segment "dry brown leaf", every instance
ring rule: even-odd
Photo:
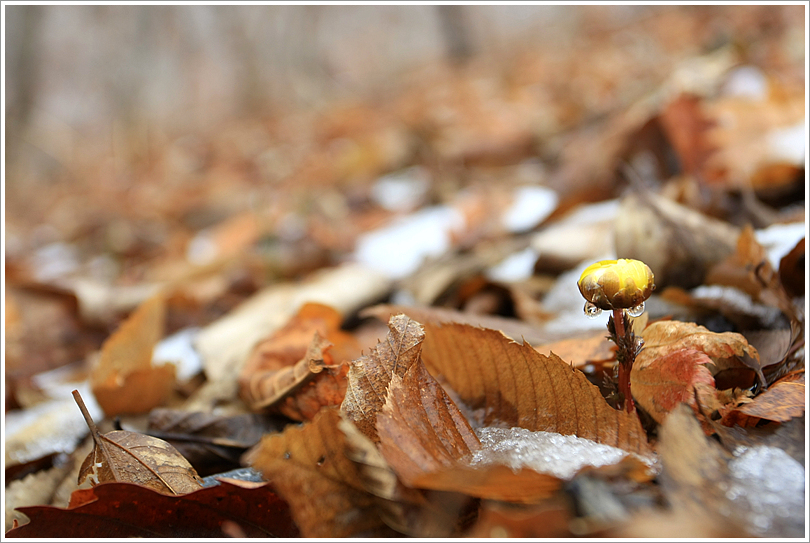
[[[388,464],[378,448],[370,439],[361,433],[353,423],[346,419],[344,413],[338,426],[347,438],[347,456],[356,463],[360,472],[360,480],[366,490],[374,496],[378,513],[387,525],[399,532],[414,537],[448,537],[458,533],[463,529],[464,511],[473,499],[465,495],[449,492],[432,492],[404,486],[392,468]]]
[[[410,366],[419,360],[425,335],[422,326],[405,315],[392,316],[389,322],[389,333],[369,354],[351,362],[348,376],[349,382],[341,409],[363,434],[376,443],[380,442],[376,428],[376,417],[385,403],[388,386],[393,375],[403,377]]]
[[[92,485],[107,482],[129,482],[150,488],[161,493],[178,495],[188,493],[202,488],[202,481],[187,460],[170,444],[160,439],[128,431],[113,431],[106,434],[101,434],[90,416],[77,390],[72,392],[90,429],[95,445],[92,452],[87,456],[80,469],[78,483],[82,483],[89,478]]]
[[[191,412],[177,409],[157,408],[150,412],[146,433],[170,443],[189,461],[202,476],[226,471],[238,467],[240,458],[245,450],[259,442],[264,434],[281,430],[280,422],[259,414],[242,414],[231,416],[217,415],[205,412]]]
[[[455,465],[481,448],[480,442],[467,421],[440,385],[427,371],[421,361],[417,361],[406,372],[404,378],[394,375],[389,383],[387,399],[381,411],[377,414],[376,429],[380,440],[379,447],[388,464],[392,467],[404,484],[412,487],[415,478]],[[450,487],[441,490],[455,490]]]
[[[354,337],[340,329],[342,318],[339,312],[324,304],[306,303],[285,326],[257,345],[241,372],[239,379],[240,396],[254,410],[270,408],[298,421],[311,419],[321,406],[338,404],[342,402],[347,383],[346,374],[348,367],[333,363],[353,359],[361,351]]]
[[[795,130],[803,125],[805,116],[805,90],[803,86],[791,88],[772,78],[769,82],[766,96],[753,98],[748,96],[724,96],[707,102],[704,108],[706,116],[714,125],[706,131],[706,140],[718,150],[709,158],[707,166],[724,174],[719,180],[736,188],[751,186],[758,190],[785,191],[801,178],[800,169],[803,164],[802,154],[791,157],[786,154],[785,131]]]
[[[645,434],[636,416],[611,408],[594,385],[581,373],[555,355],[543,356],[530,346],[517,344],[497,331],[456,324],[439,326],[429,324],[426,328],[426,337],[423,358],[427,367],[435,374],[440,374],[467,405],[481,414],[479,424],[486,426],[520,427],[534,431],[541,430],[576,436],[644,455],[651,452]]]
[[[736,365],[733,360],[747,356],[758,359],[758,353],[741,334],[730,332],[718,333],[712,332],[706,328],[697,324],[677,321],[659,321],[649,325],[641,334],[645,346],[635,361],[634,370],[643,367],[653,360],[670,352],[682,349],[697,349],[710,356],[714,365],[720,370],[731,365]]]
[[[532,343],[544,344],[556,339],[543,332],[541,327],[529,325],[522,321],[493,315],[477,315],[441,307],[413,306],[381,304],[364,309],[360,316],[374,316],[387,322],[390,317],[399,314],[405,314],[424,324],[458,323],[500,330],[507,336],[516,341],[526,340]]]
[[[159,294],[142,303],[121,325],[117,331],[104,342],[100,356],[91,370],[90,382],[93,393],[106,415],[112,416],[124,413],[144,413],[161,404],[168,398],[173,389],[176,378],[175,364],[152,365],[153,348],[163,335],[166,309],[164,297]]]
[[[660,114],[659,121],[671,144],[678,156],[684,171],[692,175],[710,182],[716,181],[726,173],[722,171],[717,171],[707,166],[711,157],[718,149],[710,142],[707,133],[714,123],[708,118],[703,110],[701,98],[694,95],[684,94],[676,98],[666,106]]]
[[[483,538],[497,538],[502,540],[506,538],[547,538],[556,539],[581,535],[572,533],[571,527],[574,516],[569,503],[563,496],[557,496],[541,503],[518,507],[510,503],[500,503],[496,501],[487,501],[482,503],[478,518],[465,537],[476,539]]]
[[[748,416],[780,422],[785,422],[795,417],[799,417],[804,414],[806,401],[805,390],[805,385],[802,372],[802,377],[801,381],[782,380],[776,383],[766,391],[759,395],[752,401],[739,407],[738,411]]]
[[[346,437],[338,427],[341,418],[338,408],[327,407],[321,410],[313,420],[300,426],[290,426],[282,433],[265,436],[260,443],[246,454],[244,460],[262,473],[282,497],[289,503],[293,517],[303,537],[377,537],[393,535],[377,514],[373,497],[363,489],[359,467],[348,458]]]
[[[581,338],[572,338],[564,339],[551,343],[535,346],[535,350],[544,355],[549,356],[553,353],[563,360],[570,363],[576,367],[582,366],[592,362],[606,362],[615,358],[615,345],[609,340],[604,332],[598,332]],[[637,330],[644,328],[642,326],[633,329]]]
[[[660,424],[678,404],[687,403],[697,412],[701,411],[695,396],[701,395],[702,405],[710,401],[715,385],[715,381],[705,364],[711,363],[711,358],[700,350],[685,348],[666,353],[655,358],[643,360],[644,364],[636,364],[630,374],[632,394],[637,403]]]
[[[804,236],[796,245],[793,249],[780,260],[779,271],[780,280],[786,291],[791,297],[799,297],[805,295],[805,251],[806,239]]]

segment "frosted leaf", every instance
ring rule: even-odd
[[[473,466],[487,464],[504,464],[515,470],[526,468],[553,475],[561,479],[571,479],[582,468],[588,466],[595,467],[614,464],[622,460],[628,453],[620,449],[574,436],[566,436],[551,432],[539,431],[533,432],[523,428],[516,427],[511,429],[499,428],[481,428],[475,431],[484,447],[474,454],[471,462]]]

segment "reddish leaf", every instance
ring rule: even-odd
[[[222,538],[226,523],[235,523],[248,537],[296,537],[298,532],[290,517],[287,504],[279,498],[268,484],[249,489],[223,480],[220,485],[201,489],[181,496],[171,496],[129,483],[105,483],[90,489],[77,490],[73,494],[76,498],[68,509],[46,506],[26,507],[17,509],[30,518],[30,522],[14,528],[6,533],[7,537],[63,538],[104,538],[149,537],[184,538],[201,537]]]
[[[710,371],[704,366],[711,362],[711,358],[701,351],[694,349],[681,349],[650,360],[647,364],[636,364],[631,373],[631,389],[634,399],[660,424],[674,408],[681,403],[686,403],[697,411],[699,410],[695,397],[697,387],[704,393],[708,388],[709,395],[714,389],[715,383]]]

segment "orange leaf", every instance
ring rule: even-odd
[[[264,474],[280,495],[289,503],[293,517],[303,537],[367,537],[392,535],[376,512],[373,496],[365,491],[361,482],[361,473],[357,465],[348,458],[346,437],[338,427],[341,417],[337,408],[328,407],[321,410],[311,421],[299,426],[289,426],[283,433],[266,435],[260,443],[246,454],[244,460]]]
[[[90,380],[92,392],[108,417],[124,413],[144,413],[162,404],[174,388],[176,367],[172,364],[157,366],[152,365],[153,348],[163,335],[166,309],[163,295],[157,295],[143,302],[102,345],[100,357],[91,369]]]
[[[645,434],[637,417],[611,408],[595,386],[580,372],[554,354],[543,356],[527,344],[521,345],[510,340],[498,331],[456,324],[442,326],[427,325],[424,358],[427,367],[442,376],[468,406],[481,413],[479,424],[486,426],[501,425],[573,435],[640,454],[651,452]]]
[[[353,361],[348,374],[349,382],[341,409],[363,434],[376,443],[380,442],[376,428],[376,415],[381,411],[386,399],[386,393],[392,376],[396,375],[402,378],[410,366],[419,360],[424,334],[422,326],[405,315],[392,316],[389,322],[389,333],[383,342],[378,343],[377,347],[371,349],[370,354]]]

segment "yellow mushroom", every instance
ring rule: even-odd
[[[650,268],[643,262],[631,259],[620,259],[599,261],[584,270],[578,282],[579,290],[584,298],[598,308],[603,310],[628,309],[636,307],[643,303],[651,294],[655,287],[654,282],[654,276]]]

